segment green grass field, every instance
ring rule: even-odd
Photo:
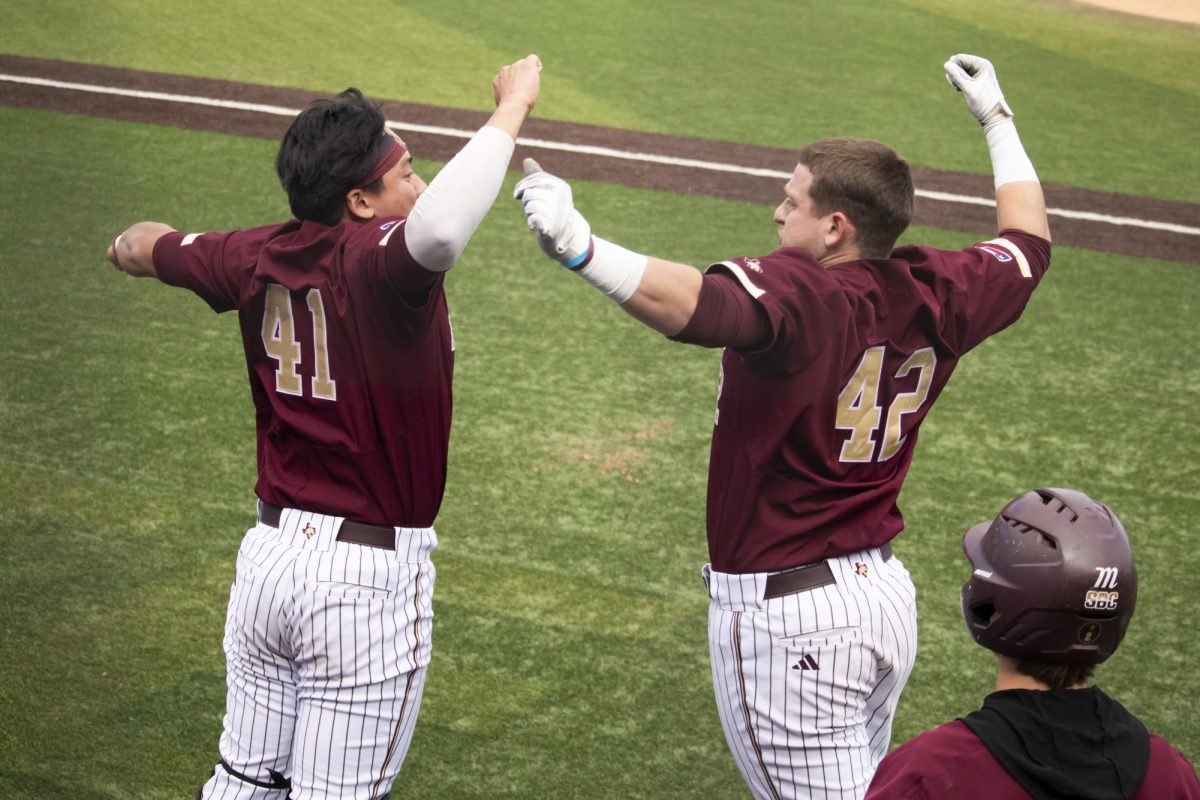
[[[214,764],[224,698],[221,634],[235,551],[253,512],[253,422],[236,323],[183,292],[116,274],[103,259],[104,245],[127,223],[148,218],[199,231],[274,222],[288,213],[272,172],[272,142],[0,107],[0,366],[0,632],[0,798],[189,798]],[[518,206],[504,192],[448,281],[458,352],[450,483],[438,525],[435,653],[417,733],[394,797],[736,798],[747,795],[719,730],[706,660],[703,502],[719,354],[666,342],[545,261],[525,230]],[[192,2],[165,19],[153,4],[12,1],[0,13],[0,51],[333,91],[354,83],[375,96],[486,109],[495,67],[535,50],[547,63],[540,116],[788,147],[831,133],[881,137],[923,166],[987,172],[987,155],[976,126],[940,74],[943,59],[960,50],[993,58],[1033,160],[1046,181],[1199,202],[1200,30],[1083,11],[1066,1],[781,3],[577,3],[562,11],[536,3],[365,3],[350,20],[327,7],[263,0],[231,24],[224,3]],[[967,357],[928,421],[901,502],[909,525],[895,545],[919,586],[921,653],[898,714],[894,743],[974,708],[991,686],[991,658],[965,636],[956,603],[967,571],[959,536],[1022,490],[1048,484],[1082,489],[1109,503],[1129,527],[1140,571],[1139,607],[1126,641],[1097,681],[1194,760],[1200,757],[1200,727],[1188,704],[1200,658],[1190,577],[1200,570],[1191,530],[1200,514],[1195,401],[1200,394],[1200,279],[1194,266],[1061,248],[1021,322]],[[601,236],[695,265],[774,248],[769,208],[579,182],[575,197]],[[972,236],[914,227],[903,239],[957,248]],[[428,179],[441,165],[418,161]]]

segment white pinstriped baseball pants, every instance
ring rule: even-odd
[[[896,706],[915,660],[917,641],[915,590],[908,572],[896,557],[885,561],[876,549],[827,560],[836,583],[763,601],[767,574],[729,574],[703,569],[711,600],[709,616],[710,655],[716,700],[727,743],[752,794],[759,799],[812,798],[816,800],[857,800],[864,796],[878,763],[887,753]]]
[[[335,541],[342,519],[284,508],[278,529],[261,523],[248,531],[240,548],[225,630],[228,695],[220,751],[223,761],[201,790],[203,800],[349,800],[381,797],[388,792],[411,743],[431,652],[432,599],[435,571],[429,557],[437,543],[435,530],[396,528],[396,551]],[[290,789],[280,788],[280,777],[290,780]]]

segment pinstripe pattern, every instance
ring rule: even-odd
[[[770,771],[765,763],[756,732],[756,724],[747,697],[744,669],[745,661],[742,650],[741,635],[742,628],[741,621],[742,612],[733,612],[731,627],[738,681],[737,686],[746,734],[757,761],[757,768],[761,771],[764,784],[773,800],[779,800],[779,795],[770,779]]]
[[[710,594],[709,635],[714,688],[721,722],[730,749],[754,797],[763,799],[810,798],[817,800],[857,800],[864,796],[876,766],[887,752],[896,706],[915,659],[917,639],[915,591],[908,573],[897,558],[885,562],[877,551],[866,551],[829,560],[835,584],[763,601],[767,573],[733,575],[704,569]]]
[[[201,790],[204,800],[375,798],[387,793],[411,743],[429,662],[435,570],[428,557],[437,544],[434,529],[396,529],[397,549],[392,551],[335,541],[342,519],[285,508],[278,529],[260,524],[248,531],[239,552],[225,632],[228,693],[220,755],[236,771],[257,782],[271,783],[270,770],[291,779],[291,792],[252,785],[219,768]]]

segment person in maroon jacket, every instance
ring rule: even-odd
[[[1110,508],[1077,491],[1041,488],[1012,500],[993,521],[969,528],[962,545],[974,571],[961,592],[964,621],[977,643],[998,654],[996,691],[986,697],[982,709],[922,734],[890,753],[880,764],[867,795],[868,800],[1001,800],[1071,798],[1075,800],[1200,800],[1200,781],[1193,766],[1162,737],[1149,733],[1142,722],[1099,688],[1088,685],[1097,664],[1107,661],[1122,640],[1136,607],[1137,577],[1128,535]]]
[[[763,256],[725,259],[702,273],[687,265],[635,253],[595,236],[573,204],[570,186],[529,160],[516,192],[543,251],[614,299],[636,319],[679,342],[724,348],[709,468],[707,511],[710,660],[719,714],[729,747],[751,791],[758,797],[861,798],[888,747],[895,708],[916,656],[915,587],[889,543],[904,527],[897,500],[916,445],[918,428],[964,353],[1017,319],[1050,263],[1049,231],[1041,186],[1019,139],[990,62],[959,54],[944,69],[984,129],[995,172],[998,238],[955,251],[894,244],[911,221],[914,193],[909,165],[886,144],[860,139],[827,139],[804,147],[774,215],[781,248]]]
[[[317,102],[294,118],[277,151],[276,168],[295,218],[281,224],[228,233],[183,233],[161,223],[139,222],[113,239],[106,256],[119,270],[193,290],[217,312],[237,310],[256,413],[258,524],[249,530],[240,548],[224,636],[229,690],[218,764],[197,798],[386,798],[411,742],[430,656],[435,520],[445,488],[455,348],[443,280],[498,195],[519,133],[539,94],[541,62],[533,55],[502,68],[493,80],[495,113],[427,187],[414,171],[406,144],[388,129],[382,112],[355,88]]]

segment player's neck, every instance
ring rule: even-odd
[[[998,673],[996,683],[996,691],[1001,691],[1019,689],[1041,691],[1049,691],[1050,687],[1030,677],[1019,674],[1006,675],[1002,673]]]
[[[860,260],[863,258],[856,247],[848,247],[833,251],[829,251],[817,260],[823,267],[828,268],[841,264]]]
[[[1040,691],[1051,691],[1051,687],[1033,678],[1018,671],[1016,667],[1016,661],[1004,656],[999,656],[996,683],[996,691],[1012,690],[1017,689]],[[1087,688],[1086,682],[1066,688],[1073,689],[1082,689]]]

